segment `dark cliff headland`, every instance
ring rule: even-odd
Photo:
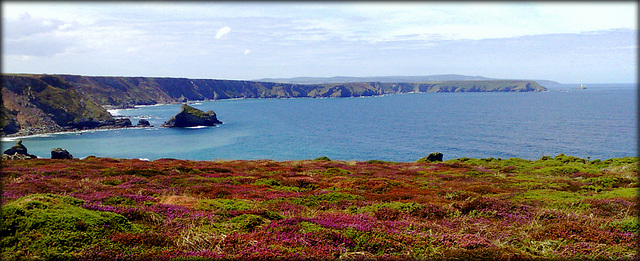
[[[3,74],[2,79],[2,89],[3,105],[1,117],[3,135],[29,135],[41,133],[68,131],[99,128],[114,128],[123,125],[108,113],[105,108],[130,108],[136,105],[147,105],[236,98],[290,98],[353,97],[416,92],[524,92],[543,91],[547,89],[534,81],[516,80],[435,81],[431,82],[360,82],[313,84],[299,84],[230,80],[145,77],[121,77],[31,74]]]

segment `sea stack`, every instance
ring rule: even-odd
[[[207,126],[213,126],[217,124],[221,124],[222,122],[218,120],[216,114],[211,110],[206,112],[192,107],[185,104],[183,104],[179,113],[171,118],[161,126],[166,127],[184,127]]]

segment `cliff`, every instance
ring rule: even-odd
[[[547,89],[533,81],[507,80],[413,82],[396,83],[390,82],[359,82],[316,84],[300,84],[227,80],[147,77],[118,77],[63,75],[3,74],[2,82],[3,109],[1,115],[3,134],[29,134],[101,127],[114,125],[115,121],[102,106],[123,108],[138,105],[146,105],[181,102],[192,100],[211,100],[235,98],[353,97],[414,92],[504,92],[543,91]]]
[[[59,75],[60,79],[76,87],[80,93],[99,104],[117,107],[130,107],[136,105],[148,105],[161,103],[182,102],[190,100],[213,100],[235,98],[293,98],[308,97],[312,98],[325,97],[352,97],[414,92],[448,92],[519,91],[543,91],[547,89],[533,81],[501,80],[473,81],[447,81],[395,83],[391,82],[359,82],[316,84],[300,84],[248,81],[207,79],[168,78],[152,77],[116,77]]]
[[[104,108],[92,100],[79,93],[73,85],[55,76],[42,75],[37,77],[29,76],[8,76],[4,75],[2,85],[2,125],[4,134],[20,133],[25,135],[46,132],[53,132],[77,129],[86,129],[116,124],[111,116]]]

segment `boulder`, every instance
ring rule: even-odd
[[[185,104],[183,104],[179,113],[171,118],[161,126],[166,127],[184,127],[207,126],[212,126],[223,123],[217,119],[216,114],[211,110],[206,112],[192,107]]]
[[[29,154],[28,155],[27,148],[23,145],[21,140],[18,140],[15,145],[8,149],[3,152],[2,159],[4,160],[25,159],[30,159],[37,158],[37,156]]]
[[[439,152],[434,152],[436,153],[430,153],[426,158],[427,161],[433,162],[437,161],[442,162],[443,160],[443,154]]]
[[[22,143],[22,140],[18,140],[15,145],[8,149],[4,151],[4,154],[10,155],[19,154],[25,155],[28,154],[27,149]]]
[[[137,124],[136,126],[139,127],[153,127],[151,126],[149,121],[145,119],[140,119]]]
[[[117,118],[115,121],[115,127],[131,127],[132,125],[132,123],[130,119],[128,118]]]
[[[430,153],[427,157],[419,159],[417,162],[442,162],[443,160],[443,154],[439,152],[433,152],[435,153]]]
[[[37,158],[37,156],[29,154],[16,154],[18,153],[11,155],[6,154],[2,154],[2,160],[24,160],[33,159]]]
[[[73,159],[73,157],[67,150],[60,148],[55,148],[51,150],[51,159]]]

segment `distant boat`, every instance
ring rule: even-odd
[[[579,85],[581,86],[574,88],[577,89],[586,89],[588,88],[584,86],[584,84]]]

